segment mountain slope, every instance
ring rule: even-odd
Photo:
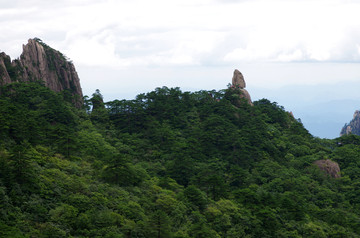
[[[19,59],[12,61],[5,53],[0,54],[0,138],[0,237],[174,237],[178,238],[199,237],[359,237],[360,205],[360,136],[348,135],[332,140],[314,138],[293,115],[274,102],[264,99],[252,102],[241,73],[235,69],[232,86],[219,91],[182,92],[179,88],[162,87],[137,96],[134,100],[116,100],[105,103],[99,89],[90,98],[85,95],[83,105],[80,85],[74,66],[59,52],[52,49],[38,39],[30,40]]]
[[[76,109],[64,99],[64,95],[54,92],[38,83],[16,83],[2,86],[0,96],[0,202],[0,237],[240,237],[359,237],[360,202],[359,198],[360,170],[359,151],[360,137],[353,135],[345,136],[335,140],[324,140],[313,138],[293,116],[276,103],[264,99],[253,102],[253,106],[244,98],[239,98],[238,91],[231,88],[218,91],[183,92],[176,88],[158,88],[151,92],[138,95],[134,100],[117,100],[104,103],[99,90],[83,103],[93,109],[87,111]],[[341,168],[341,178],[333,178],[314,165],[316,161],[329,159]]]

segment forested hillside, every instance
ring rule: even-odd
[[[151,92],[139,95],[133,100],[119,100],[104,102],[99,90],[90,97],[84,97],[84,107],[80,109],[74,107],[70,93],[56,93],[38,83],[13,83],[0,88],[0,237],[207,237],[360,237],[360,137],[352,134],[332,140],[313,138],[301,123],[276,103],[264,99],[253,102],[253,107],[244,99],[239,98],[237,90],[232,88],[216,91],[182,92],[179,88],[158,88]],[[341,169],[341,178],[334,178],[318,168],[313,162],[328,159],[338,163]]]

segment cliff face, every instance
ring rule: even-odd
[[[0,85],[5,85],[3,84],[11,83],[11,78],[7,69],[11,67],[11,61],[9,56],[2,52],[1,54],[0,52]]]
[[[356,110],[353,116],[353,118],[350,122],[349,124],[345,124],[340,133],[340,136],[350,134],[360,135],[360,111]]]
[[[43,81],[45,86],[56,92],[67,90],[75,97],[74,103],[79,108],[82,104],[82,98],[83,96],[79,78],[72,62],[71,62],[60,52],[53,49],[38,39],[29,39],[27,44],[23,46],[23,52],[19,58],[11,62],[9,57],[4,53],[0,53],[0,85],[2,85],[13,82],[24,82]]]

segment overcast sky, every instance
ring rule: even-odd
[[[353,111],[360,108],[360,97],[358,91],[360,76],[360,1],[340,0],[150,0],[61,0],[54,1],[41,0],[0,0],[0,51],[4,51],[14,59],[21,54],[22,44],[26,44],[27,39],[37,37],[52,47],[66,54],[74,63],[80,77],[84,94],[90,95],[98,88],[107,100],[133,98],[139,93],[147,92],[161,86],[173,87],[178,86],[183,90],[222,89],[231,81],[233,71],[236,67],[244,74],[248,90],[254,99],[267,98],[278,103],[302,119],[305,125],[309,125],[316,120],[321,125],[326,118],[323,114],[309,121],[304,113],[309,113],[307,106],[344,100],[354,102],[347,112],[340,112],[334,107],[334,115],[344,116],[336,121],[340,128],[324,129],[320,133],[310,128],[310,132],[321,137],[333,137],[337,136],[343,124],[351,119]]]

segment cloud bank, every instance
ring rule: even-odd
[[[241,62],[312,62],[360,62],[360,3],[356,1],[319,0],[309,1],[257,0],[253,1],[179,0],[170,1],[160,0],[149,1],[139,0],[125,0],[121,1],[109,0],[100,1],[86,0],[70,0],[54,2],[41,0],[18,0],[16,1],[1,1],[0,18],[0,27],[8,34],[1,34],[0,39],[1,46],[11,53],[14,58],[22,49],[14,48],[19,41],[36,36],[67,53],[75,62],[86,65],[105,65],[113,67],[183,65],[228,65]]]

